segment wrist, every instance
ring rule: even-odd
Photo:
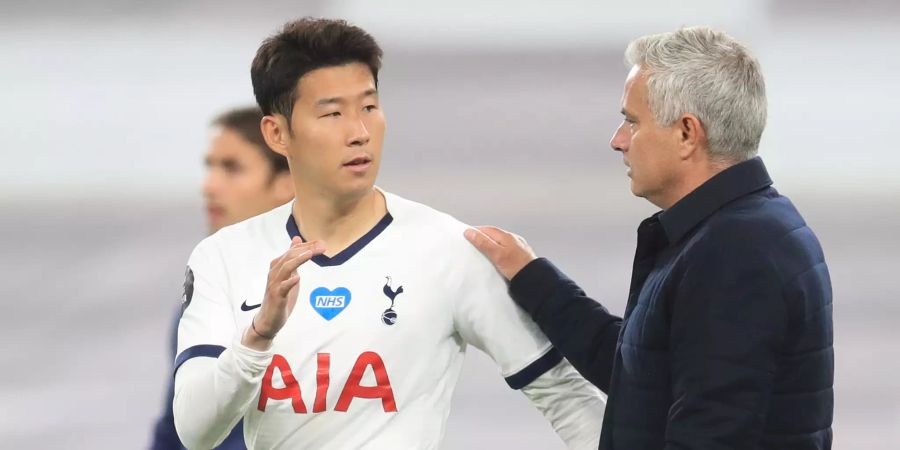
[[[251,349],[259,351],[266,351],[271,348],[275,334],[269,335],[262,332],[255,326],[256,315],[251,320],[251,324],[246,328],[241,341],[243,345]]]
[[[261,338],[272,341],[276,337],[277,333],[268,333],[260,332],[256,327],[255,323],[256,315],[251,320],[251,331]]]

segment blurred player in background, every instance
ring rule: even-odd
[[[184,310],[178,333],[174,409],[177,432],[190,449],[215,447],[242,418],[247,446],[256,449],[434,449],[440,446],[466,347],[471,343],[493,358],[510,387],[522,390],[570,448],[596,450],[604,404],[601,393],[574,370],[508,296],[506,282],[484,257],[461,236],[467,226],[447,215],[374,187],[386,125],[377,90],[382,51],[370,34],[341,20],[303,19],[288,24],[260,46],[251,68],[254,93],[265,115],[261,127],[270,149],[287,156],[297,200],[254,218],[223,229],[200,242],[189,259]],[[443,107],[422,99],[422,120],[427,120],[428,109]]]
[[[290,201],[293,196],[293,186],[285,157],[270,150],[265,141],[260,130],[260,123],[264,115],[258,107],[246,107],[229,111],[219,116],[212,122],[210,142],[205,161],[207,170],[203,188],[209,233],[214,233],[223,227],[247,219]],[[170,373],[164,410],[154,429],[151,450],[183,449],[174,428],[172,406],[174,379]],[[245,448],[242,427],[238,425],[218,448],[232,450]],[[173,327],[171,346],[172,360],[175,356],[175,334],[182,307],[179,306]]]

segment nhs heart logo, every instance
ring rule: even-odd
[[[347,288],[341,287],[331,290],[324,287],[319,287],[311,292],[310,297],[310,303],[313,308],[320,316],[329,321],[338,315],[350,304],[351,298],[351,293]]]

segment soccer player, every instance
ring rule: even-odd
[[[269,212],[224,229],[202,241],[190,256],[183,317],[179,328],[174,411],[177,431],[189,448],[213,448],[242,417],[246,443],[250,449],[432,449],[440,447],[452,395],[468,343],[492,356],[509,385],[525,393],[570,448],[596,449],[604,406],[601,392],[584,380],[510,299],[503,278],[461,235],[468,226],[445,214],[375,187],[386,121],[380,107],[377,77],[383,52],[368,33],[343,21],[307,18],[291,22],[261,45],[250,69],[255,94],[265,116],[260,125],[269,147],[287,157],[297,199]]]
[[[206,160],[207,173],[203,186],[209,232],[213,233],[225,226],[236,223],[270,210],[291,200],[293,196],[293,184],[285,157],[272,151],[266,144],[259,126],[263,115],[259,107],[245,107],[228,111],[217,117],[212,123],[212,134]]]
[[[205,160],[207,171],[203,187],[209,232],[214,233],[224,226],[239,222],[288,202],[293,196],[293,185],[285,157],[270,150],[265,142],[259,126],[263,116],[259,107],[244,107],[225,112],[213,120],[208,151]],[[151,450],[182,450],[174,425],[172,409],[174,382],[170,373],[164,410],[153,431]],[[230,450],[245,450],[242,427],[238,426],[218,448]],[[178,309],[172,329],[171,351],[173,360],[176,352],[175,335],[182,308]]]

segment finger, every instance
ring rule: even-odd
[[[281,264],[285,259],[286,256],[291,253],[291,251],[305,244],[300,237],[295,236],[291,239],[291,243],[287,251],[278,257],[274,259],[270,262],[270,271]]]
[[[319,241],[312,241],[308,242],[304,242],[300,244],[291,246],[284,254],[284,260],[294,259],[299,254],[309,251],[315,255],[323,253],[325,250],[325,246],[323,242]]]
[[[481,226],[476,228],[483,233],[492,240],[502,247],[507,246],[514,241],[514,235],[502,229],[496,227],[490,226]]]
[[[469,242],[484,254],[490,257],[496,253],[500,249],[500,245],[495,241],[490,238],[478,229],[476,228],[469,228],[464,233],[464,235]]]
[[[314,254],[310,251],[306,251],[293,258],[285,260],[279,269],[278,277],[277,280],[285,280],[301,266],[304,263],[311,259]]]
[[[298,273],[294,273],[291,277],[279,283],[276,291],[280,299],[281,298],[287,297],[291,289],[299,283],[300,277]]]

